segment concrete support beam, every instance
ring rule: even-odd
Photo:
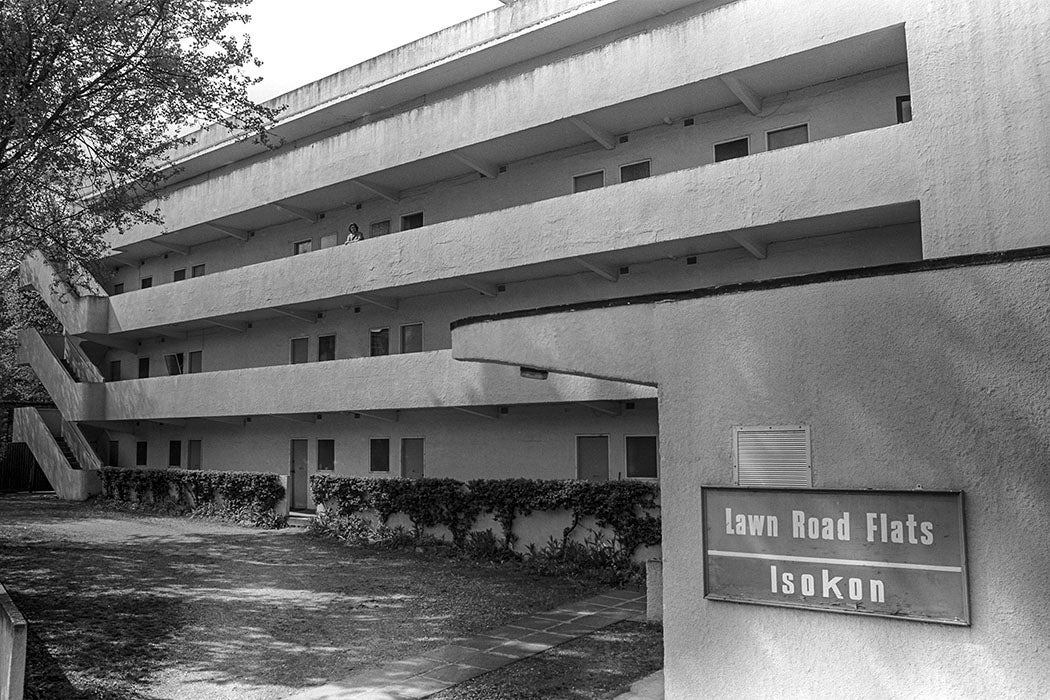
[[[494,407],[490,408],[486,407],[466,407],[452,406],[451,408],[456,411],[466,414],[490,420],[498,420],[498,409]]]
[[[735,242],[746,250],[757,259],[765,259],[767,256],[767,244],[757,241],[752,237],[747,234],[741,233],[731,233],[727,235]]]
[[[592,401],[590,402],[580,402],[580,405],[600,413],[612,416],[619,416],[622,412],[622,407],[619,401]]]
[[[464,278],[465,279],[460,280],[463,285],[469,289],[476,291],[486,296],[493,297],[497,296],[499,292],[497,285],[483,282],[476,281]]]
[[[114,265],[140,269],[143,261],[129,257],[126,253],[121,252],[121,253],[109,259]]]
[[[295,216],[311,223],[316,223],[322,218],[322,214],[291,205],[274,202],[270,205],[275,208]]]
[[[80,334],[75,337],[108,347],[122,350],[129,353],[137,353],[139,344],[135,341],[115,338],[107,335],[90,333],[91,334]]]
[[[361,417],[368,418],[385,422],[398,422],[399,418],[399,412],[396,410],[378,410],[376,411],[356,411],[351,413],[356,417]]]
[[[247,241],[249,237],[249,233],[247,231],[213,223],[205,223],[204,226],[228,236],[244,241]]]
[[[268,417],[290,422],[312,424],[316,422],[315,414],[272,414]]]
[[[485,177],[492,179],[497,178],[499,169],[497,165],[491,164],[479,159],[471,157],[461,152],[453,151],[449,154],[465,165],[473,169]]]
[[[205,323],[229,330],[242,333],[247,330],[247,324],[242,322],[229,321],[225,321],[214,319],[204,319]]]
[[[271,310],[286,316],[309,323],[316,323],[316,314],[312,313],[289,309],[278,307],[271,307]]]
[[[400,201],[400,193],[390,188],[379,185],[368,181],[362,178],[358,178],[351,180],[365,189],[391,202],[396,202]]]
[[[144,421],[166,426],[185,428],[188,424],[188,420],[184,419],[170,418],[154,418]]]
[[[200,419],[207,421],[243,427],[246,423],[244,417],[228,417],[214,416],[212,417],[203,417]]]
[[[586,121],[581,117],[570,117],[569,121],[586,134],[608,150],[613,150],[616,146],[616,139],[614,135],[591,124]]]
[[[185,256],[190,254],[190,247],[182,245],[166,242],[158,238],[159,239],[152,239],[150,242],[157,246],[167,250]]]
[[[740,79],[729,75],[721,76],[722,81],[726,86],[744,105],[753,115],[758,115],[762,109],[762,98],[749,86]]]
[[[613,283],[617,282],[619,277],[619,272],[615,269],[586,259],[582,257],[576,257],[575,260],[584,268]]]
[[[175,340],[184,340],[188,337],[187,333],[162,329],[156,329],[156,333],[163,338]]]
[[[398,300],[372,296],[370,295],[356,294],[358,295],[351,295],[352,298],[361,302],[377,306],[392,311],[398,309]]]

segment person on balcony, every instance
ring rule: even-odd
[[[348,235],[344,243],[344,245],[363,240],[363,237],[356,223],[351,223],[348,228]]]

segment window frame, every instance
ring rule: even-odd
[[[660,466],[659,435],[656,433],[641,433],[637,434],[624,434],[624,478],[633,480],[648,481],[659,481],[660,475]],[[647,476],[632,476],[629,470],[630,469],[628,443],[633,438],[651,438],[654,440],[655,454],[655,461],[656,475],[651,477]]]
[[[336,441],[332,438],[318,438],[316,441],[316,471],[336,472]],[[322,451],[321,449],[322,443],[330,443],[331,449],[331,459],[330,466],[323,466],[326,464],[322,459]]]
[[[107,381],[115,382],[116,381],[123,381],[122,360],[118,359],[114,360],[110,360],[108,367],[109,369]]]
[[[120,282],[115,284],[114,282],[112,295],[119,295],[124,293],[125,287],[125,283]]]
[[[913,118],[911,103],[911,95],[909,94],[896,96],[896,107],[897,123],[900,124],[912,122]],[[908,119],[904,119],[904,111],[903,106],[905,102],[908,104]]]
[[[195,278],[203,276],[206,274],[206,264],[204,263],[191,266],[190,271],[190,277]]]
[[[301,337],[292,337],[289,341],[289,359],[288,363],[292,365],[297,364],[305,364],[310,362],[309,357],[310,357],[309,348],[310,350],[309,336],[305,336]],[[295,359],[295,347],[297,341],[305,341],[305,346],[303,358],[299,363]]]
[[[187,268],[181,268],[173,271],[173,282],[183,281],[187,279]],[[181,277],[179,276],[181,272]]]
[[[292,243],[293,250],[292,254],[293,256],[305,254],[313,251],[313,239],[311,238],[294,241]],[[309,244],[309,249],[305,250],[298,249],[304,244]]]
[[[398,346],[399,354],[408,354],[424,352],[425,343],[424,326],[423,321],[409,323],[399,324]],[[404,329],[419,326],[419,350],[406,351],[404,348]]]
[[[168,468],[182,468],[182,459],[183,453],[181,440],[169,440],[168,460]],[[173,463],[172,455],[177,452],[178,456],[178,463]]]
[[[151,367],[150,356],[146,356],[142,357],[138,357],[137,369],[138,373],[138,378],[141,379],[149,378],[151,373]],[[145,366],[145,373],[143,373],[143,369]]]
[[[148,466],[148,441],[136,441],[135,466]]]
[[[572,175],[572,194],[576,194],[599,189],[606,187],[606,179],[605,168],[603,168],[587,171]],[[600,173],[602,177],[602,185],[581,190],[577,189],[577,181],[581,178],[598,174]]]
[[[391,234],[393,232],[392,225],[392,219],[389,217],[387,218],[374,221],[369,223],[369,234],[368,238],[373,238],[380,237]],[[386,233],[376,233],[376,227],[385,224],[386,229]]]
[[[337,359],[337,334],[332,332],[331,334],[319,335],[317,339],[316,359],[319,362],[333,361]],[[331,357],[327,359],[322,359],[321,355],[322,341],[329,338],[331,339]]]
[[[178,376],[186,373],[186,358],[184,352],[175,352],[173,353],[165,353],[163,356],[165,369],[169,376]],[[175,373],[171,373],[171,365],[168,360],[169,356],[171,358],[175,358],[175,363],[179,371]]]
[[[652,158],[647,158],[623,164],[618,167],[619,184],[623,184],[643,179],[647,179],[652,177]],[[635,178],[625,181],[623,178],[623,172],[624,168],[640,165],[643,164],[648,164],[648,173],[644,176]]]
[[[765,131],[766,152],[768,152],[810,143],[812,142],[811,136],[810,123],[808,121]],[[806,132],[806,141],[801,144],[794,144],[791,146],[782,146],[774,149],[770,147],[769,138],[771,134],[787,131],[800,128],[805,126]]]
[[[746,157],[753,154],[750,142],[751,134],[719,141],[712,144],[712,163],[726,162],[732,160]],[[717,147],[735,143],[743,140],[747,146],[747,154],[743,156],[737,156],[720,160],[717,157]]]
[[[424,210],[420,210],[400,215],[399,221],[400,231],[405,231],[425,227]],[[420,222],[418,226],[406,227],[405,223],[407,218],[418,216]]]
[[[140,278],[140,289],[147,289],[153,287],[153,279],[152,274],[151,276]]]
[[[382,474],[390,474],[391,470],[391,438],[388,436],[377,436],[369,438],[369,446],[370,450],[369,457],[369,473]],[[374,462],[373,443],[379,441],[386,442],[386,469],[374,469]]]
[[[369,329],[369,357],[381,357],[391,355],[390,338],[390,326],[384,327],[374,327]],[[386,352],[382,354],[377,354],[373,352],[374,346],[372,341],[374,334],[378,333],[386,330]]]
[[[186,374],[203,373],[203,355],[202,350],[195,350],[187,353],[186,362]],[[194,370],[194,360],[197,359],[197,368]]]

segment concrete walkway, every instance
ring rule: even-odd
[[[418,656],[359,673],[346,679],[304,691],[291,696],[294,700],[403,700],[424,698],[457,684],[542,652],[622,620],[645,621],[645,592],[610,590],[602,595],[516,620],[512,623],[465,641],[437,648]]]

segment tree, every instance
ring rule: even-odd
[[[99,258],[106,250],[104,235],[110,231],[122,232],[139,221],[159,221],[159,211],[144,208],[175,171],[174,147],[191,143],[183,134],[207,122],[266,142],[265,128],[277,111],[252,103],[245,89],[258,80],[245,73],[247,66],[256,65],[247,36],[238,39],[229,33],[232,24],[249,19],[241,10],[251,0],[0,0],[0,266],[9,271],[33,248],[40,248],[58,269],[74,270]]]

